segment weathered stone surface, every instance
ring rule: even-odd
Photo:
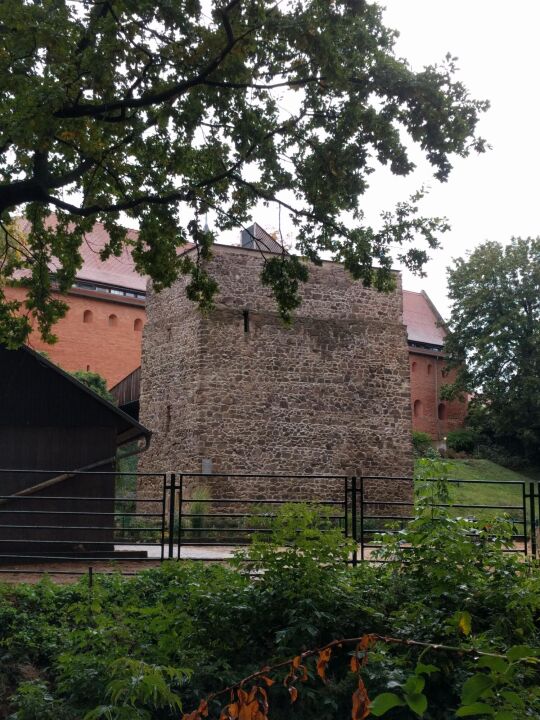
[[[148,322],[144,330],[140,421],[154,432],[150,449],[141,458],[143,472],[170,470],[200,473],[204,459],[216,473],[258,473],[411,476],[412,467],[410,390],[407,340],[402,318],[401,286],[391,294],[380,293],[352,280],[340,265],[328,263],[310,269],[310,280],[302,291],[303,302],[290,328],[285,327],[277,315],[272,294],[260,285],[261,255],[256,251],[218,245],[209,267],[221,287],[215,310],[205,318],[185,296],[185,280],[158,294],[148,293]],[[283,479],[252,483],[222,478],[209,487],[213,497],[295,496],[300,497],[334,497],[341,492],[343,481],[317,481],[311,490]],[[410,486],[390,480],[379,484],[383,498],[409,497]],[[148,481],[140,489],[141,498],[152,492]],[[249,331],[244,329],[244,311],[249,310]]]

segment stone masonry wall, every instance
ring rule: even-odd
[[[410,391],[407,339],[402,321],[401,288],[390,294],[379,293],[352,280],[340,265],[330,263],[310,268],[310,280],[302,290],[303,301],[290,328],[283,326],[269,290],[260,285],[261,256],[255,251],[218,245],[209,268],[221,287],[215,310],[205,317],[185,298],[185,280],[158,294],[150,292],[147,305],[148,321],[144,331],[140,420],[154,432],[150,448],[141,458],[143,472],[170,470],[200,473],[203,461],[211,461],[213,473],[224,473],[220,479],[204,479],[213,497],[257,497],[334,498],[342,491],[343,480],[312,481],[309,487],[292,479],[252,481],[224,477],[229,473],[258,473],[411,476],[412,470]],[[409,498],[410,486],[390,480],[377,483],[377,496],[387,498]],[[140,490],[141,497],[154,492],[147,482]],[[243,311],[249,310],[249,330],[245,332]]]

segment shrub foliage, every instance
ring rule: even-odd
[[[509,520],[502,519],[485,528],[432,507],[432,498],[446,498],[447,489],[442,475],[438,482],[421,484],[416,517],[407,527],[384,537],[379,558],[386,563],[364,563],[354,569],[345,562],[351,549],[329,519],[306,506],[286,506],[268,533],[262,533],[245,556],[229,566],[170,562],[130,579],[103,575],[90,588],[84,579],[75,585],[55,586],[46,578],[36,585],[3,586],[0,595],[0,690],[6,715],[15,720],[136,719],[219,718],[223,720],[313,718],[319,719],[381,717],[396,720],[478,717],[511,720],[540,717],[540,695],[537,659],[540,642],[540,577],[536,566],[504,551],[511,544]]]

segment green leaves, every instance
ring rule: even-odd
[[[505,657],[483,656],[478,660],[477,666],[488,669],[489,673],[476,673],[466,680],[463,686],[461,695],[462,705],[456,713],[457,717],[486,716],[493,717],[497,720],[520,720],[524,715],[526,704],[523,697],[514,690],[515,684],[525,668],[520,667],[521,663],[534,667],[537,661],[535,657],[540,652],[535,648],[520,645],[511,647],[507,652]]]
[[[207,246],[192,219],[210,212],[216,234],[244,225],[260,201],[282,209],[296,227],[297,252],[316,262],[329,255],[344,263],[353,276],[382,291],[393,288],[392,264],[396,257],[417,273],[426,263],[426,249],[435,247],[448,226],[444,219],[419,215],[419,194],[382,213],[379,224],[372,227],[364,222],[360,202],[377,163],[387,164],[393,173],[406,176],[415,169],[404,134],[420,147],[440,181],[449,175],[453,156],[484,150],[476,125],[488,104],[472,99],[456,75],[452,58],[416,74],[394,53],[395,32],[383,25],[380,6],[369,2],[303,0],[278,7],[269,0],[214,6],[211,13],[198,2],[128,1],[115,5],[76,1],[32,3],[17,0],[0,2],[0,96],[2,112],[0,132],[0,216],[4,221],[24,213],[33,226],[28,238],[27,269],[32,269],[30,308],[45,339],[52,340],[51,327],[63,313],[44,277],[57,257],[60,291],[68,290],[80,260],[77,250],[84,234],[97,219],[105,224],[112,240],[104,255],[130,243],[120,227],[123,212],[142,233],[134,248],[138,270],[150,274],[156,289],[169,286],[184,269],[191,275],[190,298],[209,310],[215,290],[198,262],[188,267],[177,259],[177,250],[191,240],[203,259]],[[298,286],[307,275],[294,260],[267,268],[263,279],[272,288],[282,318],[288,322],[298,303]],[[10,323],[17,309],[4,303],[0,331],[16,345],[30,328]],[[63,219],[52,236],[43,232],[43,219],[52,210]],[[295,112],[283,118],[282,93],[294,90]]]
[[[271,287],[278,306],[281,317],[286,323],[290,323],[293,311],[300,305],[301,301],[298,294],[299,282],[305,282],[308,278],[308,269],[305,263],[295,256],[284,255],[280,257],[266,258],[261,276],[262,284]]]
[[[378,718],[395,707],[401,707],[405,705],[405,703],[399,696],[394,693],[390,693],[382,693],[373,699],[370,706],[371,714]]]
[[[481,715],[482,716],[493,716],[495,712],[493,708],[485,703],[479,702],[473,702],[473,703],[464,707],[459,708],[456,712],[456,717],[468,717]]]
[[[538,649],[534,648],[524,645],[517,645],[510,648],[507,653],[507,657],[510,662],[516,662],[520,660],[526,659],[531,660],[536,657],[540,654]]]
[[[462,702],[467,705],[475,702],[485,691],[493,686],[494,682],[489,676],[482,673],[477,673],[468,679],[463,686],[462,695]]]
[[[390,710],[395,707],[408,707],[413,713],[422,718],[428,707],[428,699],[424,691],[426,683],[425,676],[429,676],[440,671],[435,665],[427,665],[420,662],[416,664],[415,673],[407,678],[404,683],[393,683],[401,687],[401,694],[386,692],[381,694],[374,698],[370,707],[372,714],[377,717],[381,716]]]
[[[534,462],[540,443],[540,238],[517,238],[506,244],[490,241],[479,246],[466,258],[458,258],[448,272],[449,293],[452,303],[452,314],[445,343],[450,365],[458,369],[457,380],[445,392],[450,397],[465,391],[474,393],[469,415],[471,427],[476,431],[479,443],[505,447],[506,452]]]

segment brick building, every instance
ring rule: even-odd
[[[216,245],[209,269],[221,287],[214,310],[205,318],[185,296],[185,278],[158,294],[150,292],[147,301],[148,324],[145,329],[139,417],[153,432],[153,443],[141,459],[145,471],[164,467],[196,472],[276,472],[319,474],[359,473],[390,476],[412,474],[411,419],[407,337],[402,317],[401,277],[396,291],[385,295],[352,280],[340,265],[328,262],[311,269],[309,282],[301,288],[302,302],[289,329],[280,321],[271,292],[260,284],[261,254],[252,248]],[[241,496],[239,488],[219,486],[219,496],[226,492]],[[401,492],[407,492],[407,485],[400,485]]]
[[[130,254],[126,251],[118,258],[113,257],[102,263],[98,253],[108,239],[106,229],[97,222],[91,233],[87,234],[81,249],[83,263],[67,299],[71,310],[54,328],[59,340],[54,346],[43,343],[36,332],[31,337],[30,344],[32,348],[45,351],[52,360],[68,371],[89,370],[103,374],[110,388],[129,377],[119,390],[119,400],[131,403],[134,413],[138,411],[142,332],[146,319],[145,301],[146,295],[146,279],[136,272]],[[425,293],[403,292],[403,321],[407,328],[410,368],[412,422],[414,429],[428,432],[434,440],[440,440],[451,430],[462,425],[466,412],[466,403],[444,403],[439,400],[440,385],[450,379],[443,376],[444,357],[442,351],[445,333],[441,317]],[[245,247],[254,244],[265,252],[280,250],[276,240],[255,223],[248,233],[242,232],[242,242]],[[6,294],[11,298],[24,299],[24,289],[7,287]],[[126,390],[131,396],[125,401]]]
[[[412,421],[413,429],[427,433],[436,441],[442,441],[449,432],[463,426],[467,410],[467,402],[458,400],[448,402],[440,399],[441,386],[453,381],[455,372],[446,373],[443,346],[446,332],[443,319],[425,292],[417,293],[403,290],[403,314],[407,332],[409,351]]]
[[[53,327],[59,341],[53,345],[44,343],[37,332],[32,334],[29,343],[33,349],[46,352],[52,361],[69,371],[88,370],[99,373],[105,377],[109,386],[114,385],[140,365],[142,331],[146,318],[145,311],[146,279],[135,272],[133,260],[127,250],[118,258],[112,257],[103,263],[98,254],[109,238],[103,224],[96,223],[92,231],[88,233],[81,247],[83,262],[67,298],[69,312]],[[7,287],[6,292],[8,299],[24,300],[25,292],[22,288]],[[51,225],[56,221],[51,215]]]

